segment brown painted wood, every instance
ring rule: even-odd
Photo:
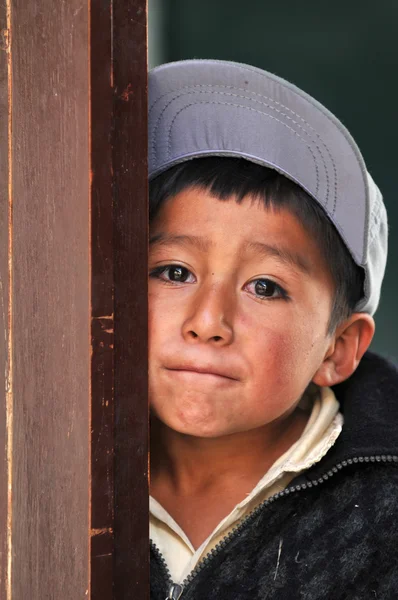
[[[149,567],[148,496],[148,449],[146,443],[148,428],[148,408],[143,399],[147,397],[147,228],[147,13],[145,0],[116,1],[113,7],[113,76],[115,105],[113,139],[114,187],[115,309],[115,553],[115,586],[116,598],[127,599],[148,598]]]
[[[9,214],[8,205],[9,201],[8,176],[9,170],[8,154],[9,100],[8,95],[9,89],[8,74],[9,50],[9,35],[7,23],[7,8],[5,3],[0,3],[0,531],[4,534],[0,536],[0,599],[6,598],[7,561],[7,534],[8,498],[7,483],[8,479],[7,456],[7,430],[6,426],[7,414],[7,388],[6,383],[9,371],[8,350],[8,312],[9,292],[8,269],[8,220]]]
[[[92,386],[93,394],[92,417],[92,496],[91,581],[93,598],[105,598],[113,586],[115,599],[149,598],[147,444],[148,428],[147,387],[147,125],[146,0],[126,0],[116,3],[100,0],[93,0],[91,7],[91,85],[92,257]]]
[[[12,223],[12,342],[13,378],[12,511],[12,565],[11,600],[85,599],[89,592],[88,546],[89,520],[89,430],[90,403],[89,372],[90,368],[89,319],[89,212],[88,47],[88,6],[80,0],[60,0],[55,3],[42,0],[12,0]]]
[[[91,47],[90,51],[91,115],[91,194],[92,238],[91,244],[92,292],[91,314],[92,358],[92,404],[91,427],[92,435],[91,458],[92,492],[91,505],[91,599],[98,600],[113,598],[114,524],[114,376],[114,282],[113,215],[112,134],[113,112],[112,58],[112,0],[92,0],[90,11],[90,29]]]
[[[60,0],[56,4],[47,0],[10,0],[11,35],[7,35],[7,8],[0,5],[0,341],[0,437],[0,600],[68,599],[117,600],[149,598],[148,584],[147,381],[147,263],[146,2],[140,0]],[[11,547],[7,547],[7,522],[10,526]],[[7,59],[11,66],[12,79],[7,78]],[[11,53],[6,45],[11,38]]]

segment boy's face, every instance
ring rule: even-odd
[[[322,363],[333,339],[327,333],[334,291],[330,274],[314,241],[293,215],[284,210],[277,212],[247,198],[239,205],[233,199],[221,202],[205,190],[189,188],[165,202],[151,227],[149,298],[149,331],[150,353],[149,385],[152,410],[162,422],[176,431],[193,436],[217,437],[258,428],[278,422],[293,411],[305,389]]]

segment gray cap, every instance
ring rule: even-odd
[[[218,60],[188,60],[163,65],[152,70],[149,76],[149,177],[153,178],[174,165],[193,158],[209,156],[240,157],[265,166],[273,168],[301,186],[321,205],[337,229],[355,262],[365,270],[364,296],[355,309],[373,315],[378,305],[387,256],[387,217],[381,194],[367,170],[359,149],[349,133],[339,120],[317,101],[290,83],[270,73],[248,65]]]

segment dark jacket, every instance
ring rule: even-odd
[[[245,600],[268,599],[289,600],[398,599],[398,372],[390,363],[368,352],[353,376],[335,388],[345,420],[343,430],[334,446],[318,464],[292,482],[287,489],[266,501],[239,525],[207,558],[202,561],[181,588],[171,588],[162,558],[153,546],[151,550],[151,600],[164,600],[169,597],[184,600]]]

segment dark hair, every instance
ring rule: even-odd
[[[333,332],[339,323],[350,316],[363,293],[363,270],[357,266],[335,227],[319,204],[299,186],[273,169],[259,165],[240,158],[208,157],[194,159],[175,166],[161,174],[150,182],[149,216],[151,222],[164,201],[189,187],[198,187],[209,191],[220,200],[228,200],[233,194],[239,204],[247,194],[261,200],[266,207],[271,207],[275,209],[284,208],[296,216],[310,234],[314,237],[335,282],[335,294],[329,324],[329,332]]]

